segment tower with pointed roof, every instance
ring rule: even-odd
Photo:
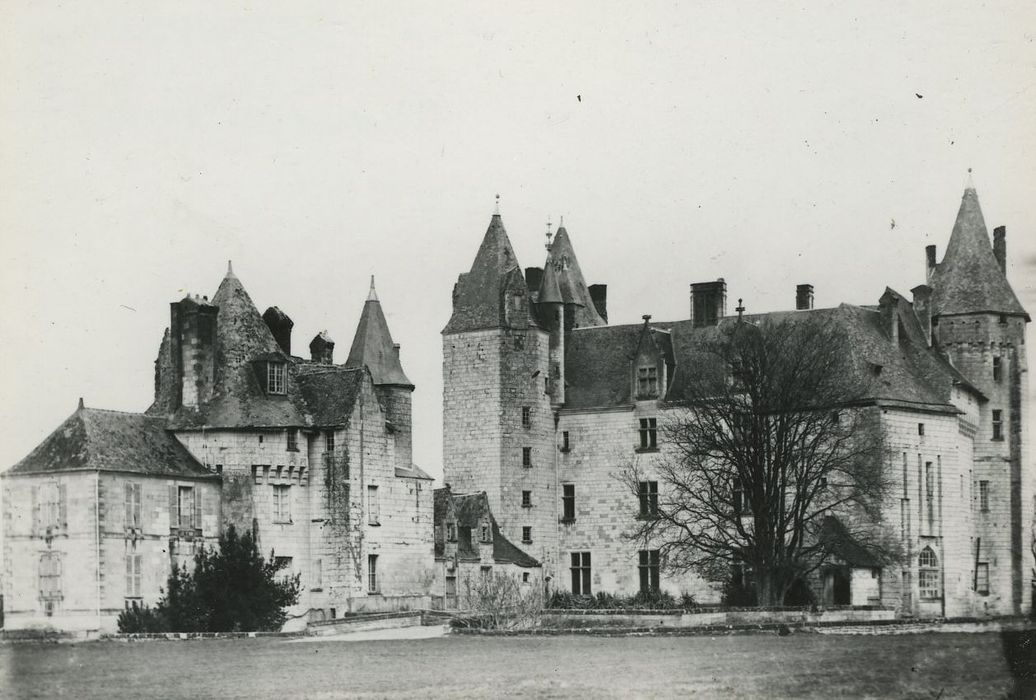
[[[996,227],[992,244],[975,189],[971,184],[965,189],[943,260],[936,265],[934,246],[927,251],[927,289],[918,288],[926,298],[933,345],[989,399],[979,406],[978,424],[974,439],[974,480],[981,485],[983,502],[977,515],[973,545],[976,561],[989,562],[991,594],[1010,602],[1010,609],[1017,613],[1031,606],[1031,587],[1024,584],[1031,566],[1028,536],[1033,517],[1033,487],[1036,477],[1033,466],[1024,462],[1022,452],[1027,412],[1025,330],[1030,319],[1007,280],[1006,228]]]

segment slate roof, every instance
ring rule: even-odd
[[[410,468],[398,467],[395,468],[395,476],[401,478],[412,478],[421,480],[434,481],[434,477],[428,474],[415,464],[411,464]]]
[[[166,429],[163,419],[142,414],[87,408],[81,406],[26,457],[7,471],[6,475],[79,471],[104,471],[127,472],[153,476],[165,476],[219,479],[193,457],[183,445]]]
[[[953,386],[961,385],[982,397],[981,393],[958,371],[925,344],[922,330],[910,304],[900,297],[896,308],[903,330],[895,346],[878,309],[843,304],[836,308],[781,312],[744,316],[744,323],[757,323],[763,320],[793,319],[806,323],[831,323],[847,337],[851,352],[845,359],[845,369],[866,386],[864,400],[937,411],[957,412],[950,402]],[[566,409],[602,408],[632,406],[633,368],[643,324],[576,329],[566,337]],[[738,322],[736,317],[724,317],[718,326],[694,327],[693,321],[651,323],[654,338],[670,366],[666,401],[679,401],[686,398],[690,382],[696,378],[704,365],[715,360],[703,350],[707,343],[730,324]]]
[[[538,298],[539,302],[555,301],[558,294],[564,303],[575,305],[574,319],[576,327],[603,326],[605,322],[598,313],[586,283],[566,228],[563,226],[558,229],[551,245],[544,268],[544,273]]]
[[[499,327],[503,321],[502,302],[503,284],[508,273],[514,270],[521,275],[516,257],[499,214],[494,214],[469,272],[460,275],[454,291],[453,313],[442,333],[453,333],[479,329]]]
[[[502,533],[490,509],[487,495],[485,491],[468,494],[453,494],[448,486],[434,490],[433,501],[433,517],[435,537],[434,548],[435,556],[441,558],[445,556],[445,532],[444,523],[452,516],[455,520],[458,530],[465,529],[474,534],[466,540],[458,535],[458,559],[471,561],[479,558],[479,552],[472,543],[472,538],[476,537],[483,521],[487,516],[491,524],[493,539],[493,559],[495,563],[511,563],[523,568],[540,567],[540,562],[509,541]]]
[[[346,367],[358,367],[367,366],[376,385],[387,385],[414,387],[405,374],[401,366],[398,352],[394,345],[380,302],[377,297],[372,276],[370,292],[363,309],[346,363]]]
[[[929,284],[933,289],[933,315],[946,315],[984,312],[1001,314],[1022,315],[1029,321],[1029,316],[1022,307],[995,258],[975,188],[965,189],[947,248],[941,263],[937,265]]]
[[[829,514],[822,520],[819,536],[820,541],[824,544],[827,551],[840,559],[850,566],[860,568],[879,568],[884,566],[884,562],[856,539],[848,530],[840,519]]]
[[[348,368],[340,366],[314,363],[296,363],[293,368],[293,381],[288,382],[295,387],[294,397],[306,426],[339,427],[347,425],[358,397],[366,374],[363,368]]]

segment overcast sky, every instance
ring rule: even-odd
[[[78,396],[94,407],[143,411],[153,396],[153,363],[172,302],[187,293],[214,294],[229,260],[260,310],[276,304],[293,318],[296,355],[324,328],[338,343],[338,361],[346,356],[372,274],[415,393],[415,461],[441,476],[441,337],[456,276],[469,268],[499,194],[504,222],[522,266],[543,265],[545,222],[563,215],[588,283],[607,283],[612,323],[687,318],[689,282],[726,278],[732,310],[739,296],[752,313],[793,307],[796,283],[815,284],[817,306],[875,303],[887,284],[904,293],[924,280],[923,247],[933,242],[943,255],[970,166],[988,226],[1007,225],[1009,279],[1030,314],[1036,309],[1036,3],[805,4],[697,3],[380,3],[58,3],[0,1],[0,292],[5,305],[0,331],[0,469],[17,462],[74,410]]]

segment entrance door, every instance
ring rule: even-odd
[[[824,604],[830,606],[847,605],[851,605],[851,588],[849,576],[842,568],[831,568],[826,571],[824,575]]]

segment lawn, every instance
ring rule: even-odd
[[[789,636],[763,635],[634,638],[573,636],[545,637],[450,637],[428,640],[295,643],[280,639],[119,642],[0,646],[0,693],[3,697],[134,698],[436,697],[741,697],[1005,697],[1016,688],[1019,667],[1036,665],[1031,634],[1028,647],[1020,647],[1018,633],[1009,652],[1000,634],[926,634],[895,636],[843,636],[800,633]]]

